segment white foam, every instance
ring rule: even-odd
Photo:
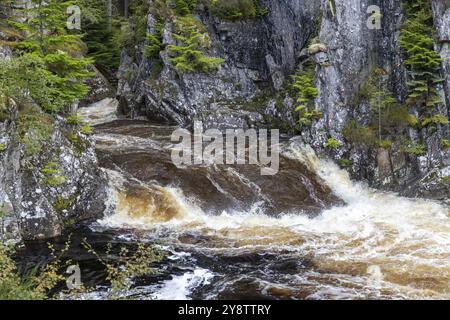
[[[192,202],[184,196],[182,190],[175,188],[166,188],[185,212],[182,217],[165,222],[149,225],[145,220],[133,219],[128,215],[119,212],[101,221],[104,226],[119,228],[124,226],[150,230],[162,228],[184,231],[192,230],[200,232],[205,235],[223,239],[220,246],[229,246],[226,250],[237,250],[244,247],[269,251],[286,249],[314,257],[315,263],[322,268],[346,275],[343,279],[364,291],[365,286],[370,286],[374,290],[387,290],[399,297],[446,297],[450,291],[448,283],[450,279],[450,223],[448,208],[437,202],[419,199],[406,199],[391,193],[380,192],[351,181],[348,174],[332,162],[318,159],[311,148],[303,146],[294,140],[285,152],[289,156],[305,163],[347,204],[326,210],[316,218],[312,219],[302,214],[291,214],[275,218],[260,214],[256,203],[251,212],[223,212],[218,215],[207,215]],[[190,284],[205,271],[199,271],[174,278],[161,289],[158,298],[174,297],[182,299],[188,295]],[[335,296],[344,298],[348,296],[359,297],[363,293],[334,285],[326,286],[320,285],[311,297],[324,297]],[[423,284],[421,279],[429,279],[429,287]],[[335,280],[342,276],[334,275]]]
[[[154,296],[156,299],[163,300],[190,300],[190,295],[194,289],[198,287],[210,284],[210,280],[214,277],[214,274],[208,270],[199,268],[191,272],[187,272],[179,276],[175,276],[170,280],[165,281],[162,285],[158,291]]]

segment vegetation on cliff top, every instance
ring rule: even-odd
[[[209,6],[211,13],[223,19],[230,20],[234,20],[247,19],[254,18],[266,15],[269,12],[266,8],[259,6],[258,1],[254,0],[210,0]]]
[[[91,73],[87,70],[87,66],[93,61],[83,57],[82,52],[86,49],[81,40],[82,35],[66,29],[67,21],[66,9],[74,2],[69,1],[49,0],[47,1],[36,1],[36,5],[31,8],[24,8],[17,11],[19,15],[30,17],[24,21],[12,16],[8,23],[19,33],[20,37],[14,46],[19,56],[18,68],[23,68],[22,72],[31,68],[25,79],[20,79],[21,75],[17,75],[20,82],[32,79],[37,80],[35,84],[28,83],[26,88],[33,85],[42,89],[32,92],[32,98],[46,111],[52,113],[59,112],[72,103],[86,96],[90,88],[83,81],[90,77]],[[9,99],[16,99],[19,94],[17,93]]]
[[[440,71],[442,60],[441,56],[434,50],[434,41],[435,33],[431,8],[428,0],[411,0],[404,6],[405,10],[406,20],[401,31],[400,45],[403,50],[405,59],[404,63],[408,71],[408,99],[407,104],[416,109],[419,114],[420,126],[427,127],[432,130],[441,125],[445,125],[449,123],[448,119],[445,115],[439,114],[438,107],[442,102],[437,85],[443,81],[440,76]]]
[[[209,56],[204,53],[209,49],[211,44],[210,38],[206,26],[192,14],[197,6],[197,0],[174,0],[174,8],[172,8],[162,1],[157,1],[151,9],[151,12],[157,21],[154,32],[146,35],[147,42],[144,49],[144,53],[147,58],[159,59],[160,52],[167,49],[170,55],[170,59],[177,71],[184,73],[194,72],[207,73],[215,70],[223,63],[223,59]],[[166,22],[173,23],[172,35],[177,44],[172,44],[165,47],[162,42],[162,34]]]
[[[200,72],[207,73],[216,70],[224,60],[220,58],[210,57],[203,54],[202,49],[210,47],[210,39],[208,34],[202,24],[191,15],[181,17],[177,17],[175,21],[175,31],[173,35],[176,40],[181,44],[177,45],[169,45],[168,48],[169,52],[175,56],[171,60],[177,70],[181,72]]]
[[[309,62],[304,65],[304,69],[300,72],[292,77],[293,81],[292,88],[297,104],[295,111],[299,114],[299,118],[298,122],[301,127],[305,126],[308,127],[312,125],[314,120],[318,120],[324,115],[315,108],[315,100],[319,94],[318,90],[315,86],[314,79],[315,72],[315,68],[314,64]]]

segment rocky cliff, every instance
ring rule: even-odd
[[[53,117],[41,111],[38,105],[31,105],[26,113],[19,113],[16,107],[11,108],[8,113],[0,111],[0,241],[45,239],[57,236],[67,229],[82,221],[101,217],[106,208],[107,182],[102,171],[98,168],[96,155],[92,141],[87,135],[83,134],[65,119],[59,116]],[[12,55],[10,47],[0,46],[0,59],[10,59]]]
[[[357,131],[360,136],[374,119],[373,94],[366,89],[372,81],[374,72],[381,69],[376,82],[395,99],[395,105],[405,105],[408,93],[408,74],[400,44],[400,31],[405,21],[404,7],[411,1],[393,0],[355,0],[335,1],[291,0],[277,1],[261,0],[257,4],[266,10],[264,15],[241,19],[228,19],[214,13],[206,1],[198,1],[192,13],[205,29],[210,41],[203,49],[208,56],[221,57],[224,61],[216,72],[181,72],[176,68],[170,48],[180,42],[177,36],[177,18],[169,5],[169,13],[162,17],[160,11],[151,10],[161,5],[161,1],[149,1],[147,18],[147,34],[161,37],[161,49],[158,54],[150,57],[144,54],[146,47],[152,42],[136,43],[122,51],[118,93],[122,112],[130,116],[144,115],[152,119],[162,120],[188,126],[195,119],[203,120],[205,126],[219,128],[275,127],[294,135],[300,135],[318,151],[332,157],[351,172],[354,178],[366,181],[375,187],[398,191],[407,196],[422,196],[446,200],[449,196],[450,150],[442,146],[449,136],[448,124],[442,123],[432,130],[408,126],[385,133],[383,139],[388,141],[382,145],[380,130],[379,145],[350,142],[349,123],[357,123]],[[438,110],[442,114],[449,115],[450,88],[449,67],[449,2],[444,0],[435,0],[431,2],[436,32],[435,50],[443,56],[441,74],[445,81],[437,86],[443,98]],[[318,92],[314,100],[314,111],[317,116],[308,126],[299,126],[295,95],[290,88],[292,76],[305,69],[305,64],[314,61],[314,82]],[[405,151],[405,139],[413,142],[420,141],[426,148],[417,152]],[[377,18],[381,26],[376,28]]]

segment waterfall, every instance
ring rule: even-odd
[[[392,193],[378,191],[350,179],[348,173],[329,160],[319,158],[310,147],[302,144],[298,137],[282,144],[281,156],[298,170],[310,171],[315,177],[308,180],[303,175],[295,184],[307,184],[313,194],[319,188],[324,188],[343,200],[322,208],[319,214],[312,215],[304,208],[274,214],[267,211],[267,205],[276,201],[272,194],[278,190],[265,188],[266,180],[261,180],[249,169],[240,171],[238,167],[220,168],[215,167],[185,168],[170,173],[171,180],[156,178],[169,176],[166,170],[172,170],[169,154],[172,145],[165,140],[173,128],[130,122],[121,127],[117,125],[98,130],[95,136],[98,142],[98,152],[104,156],[111,183],[111,197],[116,211],[96,223],[101,230],[123,230],[161,242],[170,250],[184,257],[175,262],[190,265],[186,273],[174,275],[172,280],[151,286],[152,297],[164,299],[176,287],[183,287],[182,297],[188,297],[207,283],[215,289],[207,293],[208,297],[221,297],[250,281],[261,294],[278,297],[319,299],[392,298],[407,299],[450,298],[448,284],[450,280],[450,230],[449,209],[437,202],[420,199],[407,199]],[[277,264],[270,259],[260,265],[253,261],[268,256],[275,256],[276,261],[288,261],[295,266],[294,271],[279,271]],[[236,265],[229,265],[230,272],[215,266],[214,260],[249,256]],[[274,185],[291,183],[282,172],[269,181]],[[238,197],[249,189],[252,203],[241,206]],[[231,206],[220,206],[210,196],[214,190]],[[197,183],[188,181],[200,178],[207,185],[197,188]],[[201,263],[196,260],[198,255],[209,261]],[[204,209],[205,202],[211,205],[209,210]],[[289,189],[295,190],[295,185],[289,185]]]

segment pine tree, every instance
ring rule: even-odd
[[[84,97],[89,91],[89,87],[82,82],[92,75],[87,69],[88,65],[92,63],[91,59],[84,58],[82,55],[85,48],[81,40],[81,33],[68,33],[66,8],[73,5],[74,1],[56,0],[33,0],[31,8],[23,8],[17,11],[26,19],[22,21],[13,16],[9,22],[13,27],[20,31],[23,37],[15,47],[26,62],[33,61],[39,70],[43,69],[44,78],[39,80],[43,87],[43,92],[53,92],[42,97],[36,92],[33,98],[46,111],[51,113],[60,111],[66,106]]]
[[[78,0],[77,3],[82,9],[82,22],[84,35],[83,40],[86,44],[88,48],[88,52],[87,56],[94,59],[96,67],[106,75],[112,76],[119,66],[120,60],[120,47],[117,42],[117,35],[120,31],[120,24],[118,14],[114,15],[114,19],[111,19],[111,29],[109,26],[109,18],[107,12],[107,0]]]
[[[224,60],[220,58],[211,57],[204,55],[202,49],[210,47],[210,39],[206,31],[202,33],[202,24],[191,15],[176,18],[176,33],[174,33],[174,38],[182,44],[178,45],[169,45],[168,49],[175,57],[171,58],[171,60],[177,70],[181,72],[200,72],[207,73],[216,70]]]
[[[440,55],[434,51],[434,30],[432,14],[429,2],[426,0],[410,0],[405,7],[406,20],[401,31],[400,45],[404,52],[405,59],[403,63],[407,66],[409,80],[407,84],[409,91],[407,103],[412,106],[415,106],[420,115],[421,125],[424,127],[431,125],[442,124],[448,124],[448,119],[442,115],[436,116],[436,107],[442,103],[437,86],[442,80],[439,76],[442,59]]]
[[[295,111],[299,113],[299,121],[298,121],[301,126],[311,126],[314,120],[318,120],[322,118],[323,114],[315,108],[314,102],[319,94],[318,90],[315,86],[314,79],[315,70],[314,69],[314,64],[308,61],[304,66],[304,69],[298,74],[293,76],[293,80],[292,89],[294,90],[298,105],[296,106]]]

